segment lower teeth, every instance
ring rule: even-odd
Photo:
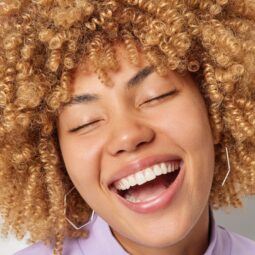
[[[135,196],[126,195],[125,198],[127,200],[134,203],[143,202],[141,200],[134,197]]]
[[[127,200],[134,203],[145,202],[153,199],[157,196],[153,196],[146,199],[142,200],[139,199],[134,197],[135,196],[126,195],[125,198]]]

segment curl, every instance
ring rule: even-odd
[[[66,172],[59,148],[56,132],[56,121],[60,108],[71,99],[72,76],[76,69],[82,68],[96,72],[101,82],[107,85],[112,85],[108,72],[118,70],[118,60],[115,53],[115,43],[123,42],[128,53],[130,64],[139,65],[139,58],[143,55],[154,68],[158,74],[164,76],[171,70],[179,72],[189,71],[196,80],[207,107],[210,123],[215,142],[215,169],[210,201],[214,209],[227,205],[241,206],[241,195],[254,193],[254,178],[255,129],[254,100],[255,76],[254,72],[255,58],[254,38],[255,40],[254,5],[252,1],[216,0],[193,0],[155,1],[149,0],[93,1],[37,0],[15,1],[3,0],[0,4],[0,182],[0,212],[5,221],[1,232],[7,234],[12,229],[19,238],[29,231],[31,242],[42,241],[55,244],[55,253],[61,253],[64,237],[80,237],[88,235],[83,231],[73,231],[66,223],[63,214],[63,196],[71,186],[71,181]],[[87,219],[90,208],[79,195],[75,194],[72,201],[77,205],[69,210],[70,216],[79,222]],[[232,172],[225,186],[221,187],[226,168],[225,146],[229,147],[232,166]]]

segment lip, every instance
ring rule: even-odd
[[[137,160],[130,163],[118,171],[110,180],[108,184],[108,186],[110,186],[115,182],[121,179],[137,172],[141,170],[151,166],[158,163],[171,161],[178,160],[178,161],[183,159],[180,156],[171,154],[164,154],[162,155],[155,155],[143,158],[144,159]]]
[[[117,193],[114,192],[120,202],[128,208],[133,211],[141,214],[145,214],[152,213],[156,211],[164,208],[170,205],[175,196],[180,189],[182,185],[184,179],[185,171],[185,166],[183,160],[181,163],[181,167],[178,175],[175,180],[166,190],[162,192],[157,196],[148,201],[134,203],[127,200],[121,196]]]

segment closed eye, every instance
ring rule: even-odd
[[[83,124],[75,128],[69,130],[70,133],[73,133],[79,131],[81,129],[91,126],[96,123],[100,121],[101,120],[97,120],[93,121],[89,123]]]
[[[159,100],[166,98],[164,97],[170,96],[176,93],[177,90],[175,89],[171,91],[170,91],[159,96],[145,101],[143,104],[152,102],[153,101],[161,101]],[[81,129],[89,127],[93,125],[94,124],[95,124],[101,120],[94,120],[94,121],[84,124],[81,125],[75,128],[69,130],[70,133],[73,133],[79,131]]]
[[[158,101],[168,96],[170,96],[176,93],[176,89],[173,90],[168,92],[161,95],[157,97],[153,98],[150,99],[145,101],[143,104],[149,103],[153,101]]]

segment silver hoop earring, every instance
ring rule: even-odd
[[[228,149],[229,148],[225,147],[226,155],[227,159],[227,163],[228,169],[227,173],[222,183],[222,185],[223,187],[228,177],[231,170],[231,167],[229,157]]]
[[[78,226],[69,219],[66,215],[67,200],[67,196],[73,191],[75,187],[73,187],[65,194],[64,199],[64,214],[66,219],[72,227],[76,229],[77,230],[78,230],[90,224],[91,224],[94,219],[94,215],[95,213],[93,209],[89,220],[89,221],[84,224],[80,226]]]

